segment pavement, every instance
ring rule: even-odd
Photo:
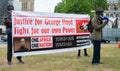
[[[114,41],[110,41],[111,44],[118,44],[118,42]]]
[[[4,41],[0,39],[0,47],[3,47],[7,46],[7,42]]]

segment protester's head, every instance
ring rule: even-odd
[[[99,20],[102,20],[103,18],[103,12],[104,12],[102,8],[96,8],[95,12]]]
[[[98,14],[103,14],[104,11],[102,10],[97,9],[96,11],[95,9],[95,13]]]
[[[20,41],[22,46],[26,45],[25,44],[25,39],[23,38],[22,37],[21,41]]]
[[[8,11],[11,15],[12,11],[13,9],[14,11],[14,6],[12,5],[8,5],[7,8]]]

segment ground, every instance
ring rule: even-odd
[[[6,56],[6,48],[5,46],[1,48],[0,46],[0,71],[120,71],[120,48],[118,48],[117,44],[102,44],[101,57],[101,61],[105,62],[104,63],[104,64],[97,65],[93,65],[91,64],[93,48],[89,48],[88,51],[88,52],[90,56],[91,57],[85,57],[83,56],[83,52],[82,50],[81,57],[77,57],[77,51],[68,52],[52,54],[37,55],[29,56],[24,56],[23,59],[25,62],[25,64],[19,64],[16,58],[14,57],[13,56],[12,65],[9,66],[7,63]]]

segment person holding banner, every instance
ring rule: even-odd
[[[13,9],[14,11],[14,9],[13,5],[8,5],[7,7],[7,11],[9,11],[5,14],[4,19],[4,23],[6,24],[6,28],[7,38],[7,55],[8,65],[9,65],[13,64],[11,63],[12,59],[12,23],[11,14]],[[17,57],[18,61],[23,64],[24,63],[22,59],[21,60],[21,56]]]
[[[108,19],[106,20],[104,20],[103,15],[103,10],[99,8],[98,7],[96,11],[95,9],[95,15],[92,19],[92,23],[93,29],[94,27],[92,34],[91,32],[91,37],[93,44],[94,47],[93,54],[92,64],[95,65],[102,64],[104,63],[100,62],[100,53],[101,47],[102,33],[102,28],[108,23]]]

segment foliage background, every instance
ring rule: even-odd
[[[98,8],[102,8],[103,10],[107,10],[108,9],[107,0],[62,0],[62,2],[59,2],[56,6],[54,12],[57,13],[67,13],[80,14],[88,14],[92,16],[95,15],[90,11],[97,9]]]

